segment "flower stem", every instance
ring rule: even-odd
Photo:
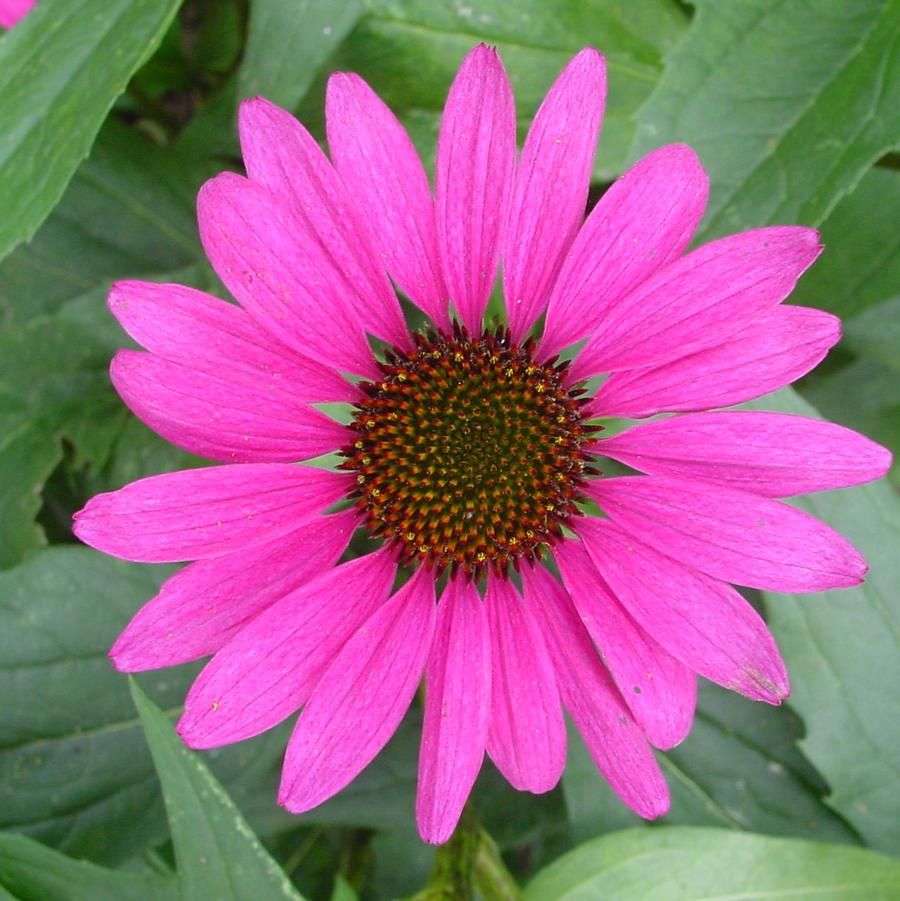
[[[476,884],[485,901],[519,901],[522,897],[522,892],[517,882],[505,865],[495,842],[484,828],[479,828],[479,840],[475,863],[474,875]]]
[[[467,805],[453,834],[447,843],[437,848],[434,866],[426,886],[408,901],[473,901],[476,886],[483,901],[517,901],[522,897],[520,888],[505,866],[494,841],[478,822],[471,805]]]

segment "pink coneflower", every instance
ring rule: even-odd
[[[38,0],[0,0],[0,28],[11,29],[32,10]]]
[[[497,52],[481,45],[467,56],[450,90],[438,139],[435,195],[404,128],[359,76],[339,72],[327,86],[327,128],[333,163],[293,116],[260,98],[242,104],[239,129],[248,179],[226,172],[203,185],[198,202],[200,233],[210,261],[240,307],[183,286],[130,282],[114,285],[109,307],[146,353],[123,350],[112,361],[112,379],[127,404],[146,423],[178,446],[229,465],[150,477],[94,499],[77,515],[76,533],[87,544],[128,560],[191,561],[135,616],[110,653],[120,671],[138,671],[214,655],[188,694],[178,733],[194,748],[209,748],[255,736],[303,708],[288,746],[279,801],[292,812],[308,811],[347,785],[383,748],[426,679],[416,818],[423,838],[442,843],[451,834],[486,753],[515,788],[544,793],[558,782],[565,760],[564,706],[583,735],[599,769],[627,805],[648,819],[666,812],[670,795],[651,748],[674,747],[691,728],[698,675],[774,705],[789,693],[786,670],[763,620],[729,583],[794,593],[856,585],[867,567],[853,547],[829,527],[776,498],[862,482],[882,475],[890,462],[886,450],[838,425],[774,413],[692,412],[741,402],[783,386],[812,369],[839,337],[838,319],[821,311],[780,305],[820,250],[816,231],[776,226],[727,237],[684,253],[705,208],[708,178],[690,147],[669,145],[646,156],[611,187],[584,221],[584,210],[606,90],[604,58],[587,48],[567,65],[539,109],[517,162],[513,95]],[[484,316],[500,259],[508,325],[487,325]],[[610,437],[602,438],[596,419],[668,414]],[[382,540],[380,549],[339,564],[356,528]],[[411,333],[389,278],[431,322]],[[342,426],[315,407],[324,401],[352,405],[352,422]],[[295,465],[334,450],[343,458],[335,470]],[[643,474],[602,478],[603,457]],[[571,364],[555,355],[584,341]],[[586,379],[611,373],[595,392]]]

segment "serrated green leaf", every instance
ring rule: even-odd
[[[181,897],[193,901],[244,901],[281,898],[303,901],[282,870],[266,851],[228,795],[197,755],[187,749],[176,735],[170,721],[147,697],[135,681],[131,680],[131,690],[162,787],[177,864],[177,876]]]
[[[823,0],[812,7],[789,0],[696,0],[696,15],[686,38],[668,58],[665,73],[652,97],[640,111],[633,158],[671,140],[687,141],[698,151],[712,178],[712,193],[701,235],[708,238],[768,223],[820,224],[843,195],[852,189],[875,160],[900,142],[900,123],[895,113],[900,103],[900,2],[896,0]]]
[[[85,157],[115,98],[123,91],[130,77],[161,39],[180,4],[180,0],[43,0],[19,26],[0,39],[0,197],[3,205],[0,220],[0,260],[19,242],[29,239],[57,203],[81,160]]]
[[[693,901],[723,899],[829,898],[838,901],[889,901],[900,896],[900,862],[867,850],[704,828],[664,827],[614,833],[580,845],[538,874],[525,891],[525,901],[590,901],[601,898],[655,901]]]
[[[25,563],[0,575],[0,695],[5,701],[0,729],[0,828],[15,829],[72,854],[115,865],[166,838],[165,816],[153,768],[123,675],[116,673],[106,656],[111,643],[136,610],[156,592],[172,567],[149,567],[120,562],[80,546],[57,546],[35,554]],[[270,833],[297,823],[273,803],[287,734],[283,728],[240,745],[209,753],[210,764],[257,828]],[[141,676],[141,683],[159,705],[176,716],[197,666],[161,670]]]
[[[336,4],[331,0],[255,0],[251,7],[247,45],[239,74],[238,95],[240,99],[260,95],[284,107],[293,108],[299,103],[317,75],[320,67],[355,25],[363,10],[363,0],[349,0]]]
[[[89,160],[80,167],[63,200],[31,244],[18,249],[0,265],[0,477],[2,483],[0,529],[7,540],[0,543],[0,567],[10,566],[46,542],[34,519],[46,479],[63,458],[62,441],[73,449],[66,459],[69,469],[83,471],[88,463],[95,491],[121,486],[99,476],[111,458],[116,469],[115,445],[132,418],[109,384],[108,364],[117,347],[130,343],[104,305],[111,280],[133,275],[211,287],[210,269],[203,259],[194,221],[194,193],[206,167],[184,166],[174,152],[152,146],[134,132],[112,121],[106,125]],[[139,434],[148,446],[159,447],[157,438],[133,426],[127,430],[130,439]],[[189,466],[195,458],[179,452],[168,457]],[[63,533],[72,509],[61,509],[58,517]],[[159,268],[178,267],[161,278]],[[134,471],[136,457],[127,461],[125,468]],[[134,478],[151,473],[145,469]]]
[[[74,859],[21,835],[0,834],[0,892],[4,888],[15,894],[6,896],[44,901],[167,901],[176,899],[175,879],[160,874],[120,871],[104,868],[88,862]]]
[[[798,718],[789,710],[755,703],[703,681],[695,724],[685,743],[659,757],[672,792],[672,807],[663,822],[674,825],[721,826],[802,838],[853,843],[859,839],[822,801],[828,789],[795,747],[804,730]],[[562,783],[574,835],[579,840],[603,831],[647,824],[625,808],[596,770],[581,740],[573,730],[570,756]]]
[[[464,55],[480,41],[498,45],[515,91],[521,136],[551,83],[571,56],[586,45],[594,45],[606,55],[610,72],[607,104],[595,175],[605,179],[621,171],[634,130],[632,115],[650,93],[662,70],[662,54],[678,40],[687,22],[677,5],[665,0],[637,0],[626,5],[608,0],[586,3],[581,0],[529,0],[512,4],[501,0],[475,0],[465,3],[435,3],[430,0],[367,0],[367,13],[341,46],[329,68],[350,69],[364,76],[403,120],[426,163],[433,160],[435,137],[447,90]],[[313,124],[321,111],[321,84],[301,111],[301,118]]]
[[[849,821],[872,848],[895,852],[900,845],[900,701],[896,688],[900,681],[900,563],[896,551],[900,538],[900,499],[885,481],[873,484],[803,497],[794,503],[846,535],[865,556],[871,567],[865,581],[859,588],[800,596],[768,594],[767,608],[769,623],[789,664],[792,685],[791,706],[803,718],[807,733],[800,745],[833,790],[827,801]],[[788,388],[748,406],[818,418],[818,412]]]
[[[62,449],[57,438],[54,424],[46,421],[17,421],[3,410],[5,398],[0,398],[0,422],[4,423],[0,446],[0,570],[12,566],[45,544],[44,531],[34,520],[41,505],[40,488],[62,459]]]

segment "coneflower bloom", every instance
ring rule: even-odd
[[[0,28],[9,29],[13,27],[30,12],[36,4],[37,0],[0,0]]]
[[[189,561],[135,617],[110,651],[120,671],[146,670],[214,655],[191,688],[178,729],[187,745],[204,749],[253,737],[302,709],[286,752],[279,801],[291,811],[306,812],[346,786],[384,747],[425,679],[416,820],[427,842],[448,839],[487,753],[513,787],[543,793],[558,783],[566,755],[565,708],[584,737],[598,768],[626,804],[647,819],[666,812],[670,795],[651,748],[671,748],[687,735],[695,708],[697,675],[774,705],[789,693],[786,669],[763,620],[730,584],[801,593],[858,584],[867,567],[855,549],[829,527],[778,498],[876,479],[890,462],[886,450],[838,425],[774,413],[701,411],[739,403],[781,387],[812,369],[839,337],[839,321],[824,311],[780,305],[820,250],[815,230],[775,226],[734,235],[685,252],[707,203],[707,177],[695,154],[683,144],[661,147],[624,174],[583,218],[607,84],[602,55],[586,48],[565,67],[534,119],[517,161],[513,95],[497,52],[481,45],[467,56],[450,90],[439,133],[434,193],[403,126],[360,77],[339,72],[328,83],[326,114],[331,161],[294,117],[263,99],[248,100],[240,110],[240,137],[248,178],[225,172],[203,186],[198,201],[200,234],[211,264],[240,306],[182,286],[127,282],[114,285],[109,305],[125,330],[149,352],[119,351],[111,366],[112,382],[135,414],[172,443],[227,465],[149,477],[91,500],[75,520],[78,537],[104,552],[137,562]],[[487,323],[485,314],[501,259],[506,322]],[[381,542],[375,550],[340,563],[358,528]],[[650,419],[607,438],[598,426],[603,417]],[[418,309],[424,326],[408,329],[394,286]],[[604,457],[642,474],[604,477]],[[351,414],[342,425],[318,407],[337,403]],[[333,451],[334,467],[296,465]]]

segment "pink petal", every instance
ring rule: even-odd
[[[603,372],[657,365],[718,344],[776,306],[792,291],[800,275],[811,265],[821,251],[816,230],[798,227],[769,227],[746,232],[714,241],[667,265],[606,310],[602,321],[575,361],[571,378],[578,380]]]
[[[26,16],[36,4],[37,0],[0,0],[0,27],[10,29]]]
[[[496,50],[481,44],[473,49],[465,59],[451,87],[442,118],[436,154],[436,221],[439,249],[445,284],[465,326],[475,335],[481,331],[481,318],[493,287],[513,173],[516,148],[514,100],[507,76]]]
[[[801,307],[781,306],[759,318],[716,345],[655,367],[613,373],[600,387],[591,405],[591,411],[595,416],[643,417],[662,412],[700,410],[740,403],[781,388],[814,369],[840,337],[840,322],[838,318],[822,311]]]
[[[587,518],[579,524],[579,532],[589,553],[620,601],[639,624],[673,655],[708,679],[751,698],[777,704],[789,694],[788,676],[777,647],[764,622],[748,602],[730,586],[691,570],[646,546],[612,523]]]
[[[523,572],[524,599],[534,614],[544,625],[544,633],[554,662],[562,700],[586,743],[594,763],[615,792],[627,806],[646,819],[653,819],[667,813],[670,803],[669,791],[652,751],[639,727],[635,722],[593,647],[572,603],[562,588],[541,565]]]
[[[683,740],[690,731],[696,706],[697,688],[693,672],[669,654],[623,610],[600,575],[583,546],[575,541],[564,541],[553,552],[567,590],[626,703],[652,745],[664,749],[672,748]]]
[[[442,329],[449,330],[448,300],[440,270],[434,219],[434,206],[427,176],[418,155],[403,126],[364,80],[354,73],[334,73],[327,84],[326,117],[328,141],[335,167],[360,210],[363,226],[369,230],[372,243],[398,287]]]
[[[427,843],[444,843],[452,834],[481,766],[489,727],[491,706],[491,656],[489,628],[485,608],[476,588],[461,578],[449,582],[439,603],[435,640],[426,668],[426,698],[419,764],[416,815],[420,834]]]
[[[366,330],[395,346],[409,346],[409,337],[398,301],[348,192],[315,140],[293,115],[266,100],[258,97],[243,102],[240,107],[239,122],[242,155],[249,177],[290,201],[321,255],[329,259]]]
[[[165,583],[159,593],[136,614],[112,647],[110,655],[118,671],[133,672],[170,666],[201,658],[219,650],[246,624],[265,609],[333,566],[344,551],[356,526],[357,512],[349,510],[332,516],[321,516],[299,529],[268,542],[221,557],[198,561],[184,568]]]
[[[184,741],[193,748],[210,748],[242,740],[272,728],[304,704],[332,661],[357,630],[369,619],[388,598],[397,568],[389,555],[383,550],[349,561],[309,582],[266,609],[225,645],[199,675],[186,698],[184,712],[177,729]]]
[[[278,198],[261,185],[230,173],[224,173],[203,184],[198,196],[198,217],[201,239],[211,264],[228,289],[254,319],[301,355],[310,356],[333,367],[377,380],[379,374],[344,279],[288,201]]]
[[[705,209],[708,195],[708,178],[696,154],[687,145],[675,144],[659,148],[642,159],[615,182],[597,203],[581,230],[565,260],[550,299],[540,350],[541,355],[551,355],[597,330],[610,310],[657,271],[678,257],[689,243]]]
[[[589,482],[584,493],[595,499],[605,513],[629,533],[671,557],[723,581],[775,591],[810,592],[860,584],[867,569],[866,562],[846,539],[808,513],[777,502],[741,491],[697,481],[659,476],[636,476]]]
[[[544,309],[554,280],[584,218],[590,178],[606,97],[606,67],[604,57],[593,48],[585,48],[569,62],[552,87],[538,110],[527,137],[516,170],[507,225],[503,242],[503,282],[512,339],[518,342]]]
[[[738,411],[688,414],[638,425],[612,438],[597,442],[591,449],[647,473],[708,480],[768,497],[782,497],[858,484],[882,477],[890,466],[891,456],[889,451],[854,431],[832,423],[791,415],[762,412]]]
[[[170,442],[190,452],[224,462],[289,462],[313,458],[353,443],[354,433],[293,395],[292,387],[266,373],[223,369],[220,375],[199,370],[189,364],[168,361],[153,354],[124,350],[115,355],[110,368],[110,376],[116,390],[135,415]]]
[[[297,354],[255,323],[241,308],[200,291],[180,285],[133,281],[124,281],[113,284],[108,300],[109,307],[127,333],[146,349],[168,360],[185,363],[202,372],[254,375],[279,384],[303,401],[328,402],[353,402],[361,396],[355,386],[329,367]]]
[[[343,497],[353,485],[349,475],[287,464],[261,463],[228,465],[169,473],[138,480],[117,491],[96,495],[75,515],[74,532],[81,541],[108,554],[139,562],[174,562],[220,556],[265,542],[294,530],[316,518],[319,513]]]
[[[488,753],[499,770],[516,789],[537,793],[549,791],[557,784],[564,768],[566,755],[566,732],[553,667],[538,625],[519,594],[507,581],[490,577],[485,601],[491,633],[492,685],[491,720],[487,743]]]
[[[433,574],[421,567],[405,586],[368,619],[340,651],[318,683],[298,721],[287,749],[278,801],[294,814],[313,808],[344,788],[381,750],[398,727],[416,692],[432,642],[436,616]]]

